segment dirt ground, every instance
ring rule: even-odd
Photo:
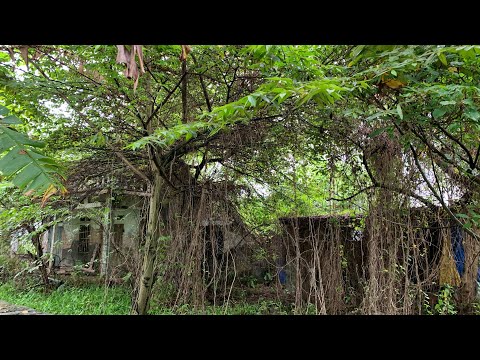
[[[0,315],[41,315],[41,313],[23,306],[13,305],[8,303],[1,300],[0,301]]]

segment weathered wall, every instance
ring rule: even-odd
[[[68,266],[80,265],[80,264],[85,263],[91,260],[94,250],[98,244],[98,249],[102,244],[103,228],[97,221],[91,220],[88,222],[81,222],[78,218],[64,223],[61,246],[61,265]],[[82,253],[78,251],[79,239],[79,234],[80,224],[90,224],[90,235],[88,252]]]
[[[91,259],[94,251],[97,250],[96,260],[100,256],[103,243],[103,230],[102,219],[92,214],[89,222],[81,221],[79,217],[57,225],[55,230],[51,229],[43,235],[44,248],[46,252],[50,252],[50,243],[49,239],[55,231],[54,253],[56,258],[55,264],[67,267],[88,263]],[[129,251],[138,247],[140,235],[140,211],[137,206],[139,202],[138,198],[124,196],[121,201],[116,204],[117,208],[112,209],[112,217],[113,221],[112,232],[114,229],[115,224],[123,224],[123,233],[120,239],[121,248]],[[90,225],[90,237],[89,241],[88,252],[79,252],[79,233],[81,224]],[[106,197],[101,197],[101,202],[96,199],[90,203],[80,204],[84,208],[101,208],[103,200],[104,202]],[[121,261],[120,257],[116,254],[115,247],[110,246],[111,256],[110,266],[116,266]]]

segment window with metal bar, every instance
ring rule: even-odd
[[[89,252],[90,232],[90,219],[86,218],[81,218],[80,221],[79,235],[78,250],[79,253],[87,253]]]

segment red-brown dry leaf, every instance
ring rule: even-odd
[[[52,184],[47,188],[47,189],[43,195],[41,205],[42,209],[44,207],[49,198],[58,192],[57,188]]]
[[[128,63],[127,56],[125,52],[126,50],[124,45],[116,45],[118,50],[116,61],[118,63],[122,64],[126,64]]]
[[[134,45],[134,47],[138,56],[139,60],[140,67],[142,75],[144,72],[145,74],[143,58],[143,53],[142,46],[140,45]]]
[[[29,196],[33,194],[34,190],[32,189],[23,194],[26,196]]]
[[[191,51],[191,47],[188,45],[181,45],[181,49],[180,61],[186,61],[187,57],[187,56],[190,52]]]
[[[131,45],[130,50],[125,47],[125,45],[117,45],[118,50],[116,59],[117,63],[125,64],[126,68],[123,74],[129,79],[134,79],[134,92],[138,85],[139,75],[145,73],[144,66],[142,45]],[[140,74],[136,61],[136,55],[138,55],[139,62],[140,66]]]
[[[131,45],[131,50],[129,54],[130,55],[129,64],[127,65],[129,70],[129,77],[134,79],[135,81],[139,75],[138,74],[138,69],[137,65],[135,61],[135,54],[136,52],[135,45]]]

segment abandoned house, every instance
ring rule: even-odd
[[[94,272],[97,268],[103,275],[109,266],[115,267],[120,265],[122,260],[121,253],[125,251],[133,252],[137,250],[141,236],[140,213],[143,199],[137,195],[129,195],[118,191],[114,196],[106,192],[88,197],[73,210],[72,220],[60,222],[46,231],[43,235],[42,244],[45,252],[53,255],[52,266],[64,272],[76,266],[88,265],[88,269]],[[101,215],[101,211],[111,202],[111,224],[104,220],[109,218]],[[106,229],[110,225],[111,237],[107,240]],[[83,215],[89,209],[93,216]],[[80,211],[82,215],[76,216]]]
[[[301,217],[285,217],[279,219],[284,232],[278,247],[278,278],[280,283],[299,294],[298,302],[318,303],[320,297],[328,313],[343,313],[347,304],[343,299],[347,299],[353,309],[362,302],[362,288],[375,271],[387,271],[392,264],[402,271],[408,282],[415,284],[424,284],[426,290],[434,293],[442,283],[458,286],[465,271],[465,257],[463,241],[466,234],[458,225],[449,220],[440,209],[432,212],[424,208],[413,208],[408,215],[401,215],[398,219],[396,231],[397,241],[393,241],[381,251],[391,251],[380,258],[374,252],[380,251],[375,246],[373,237],[386,237],[385,233],[371,235],[371,217],[342,215],[307,216]],[[480,284],[480,267],[476,279]],[[408,230],[407,221],[412,227]],[[404,269],[398,266],[404,264]],[[375,263],[372,267],[372,258]]]
[[[90,274],[117,275],[125,271],[127,261],[141,262],[140,246],[145,233],[146,219],[150,194],[146,182],[120,162],[114,163],[109,159],[96,159],[82,160],[69,175],[67,184],[68,194],[67,200],[71,205],[70,216],[44,232],[42,236],[42,246],[45,254],[51,254],[49,268],[58,274],[68,274],[75,270]],[[204,241],[209,241],[216,246],[206,246],[206,257],[219,256],[236,251],[239,260],[238,269],[249,269],[248,261],[240,249],[248,240],[249,234],[244,226],[240,226],[228,215],[221,212],[214,215],[211,214],[202,219],[199,224]],[[216,255],[210,254],[210,248]]]
[[[51,254],[50,266],[58,273],[68,273],[74,269],[80,269],[87,273],[104,274],[114,268],[120,268],[127,255],[138,253],[139,242],[142,237],[142,210],[148,197],[147,184],[121,163],[113,163],[110,158],[82,160],[69,175],[67,184],[68,194],[68,200],[71,205],[70,217],[49,228],[43,235],[42,242],[44,253]]]

